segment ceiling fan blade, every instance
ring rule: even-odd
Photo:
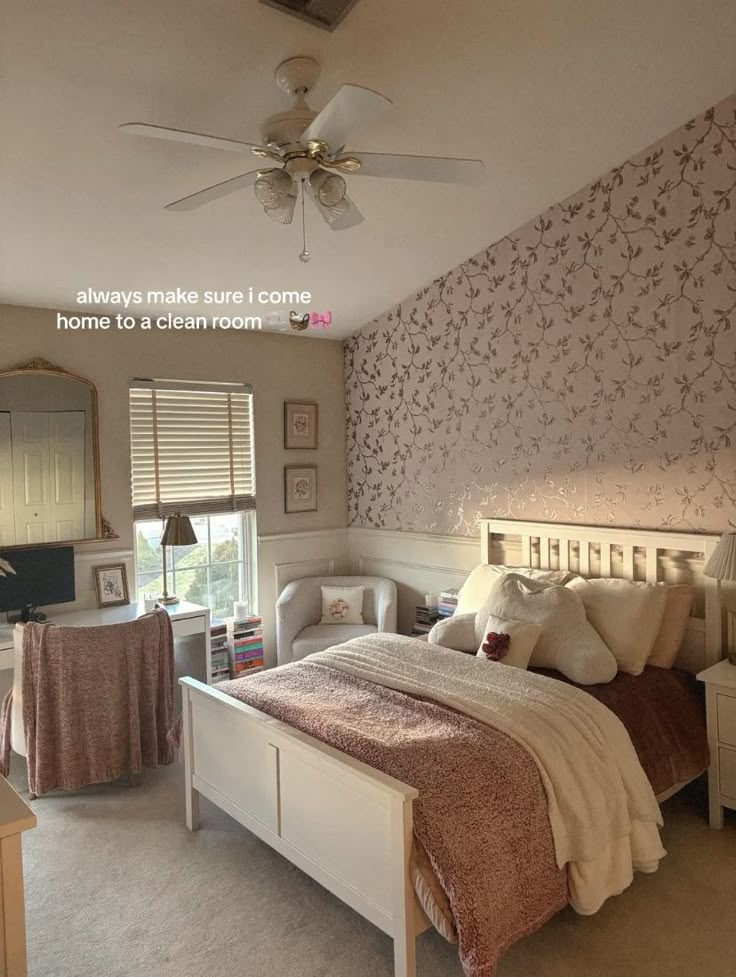
[[[325,142],[332,153],[337,153],[343,148],[351,134],[365,127],[393,104],[388,98],[367,88],[350,84],[344,84],[311,123],[302,136],[301,142],[305,144],[310,140],[319,140]]]
[[[194,209],[249,186],[253,185],[260,171],[254,170],[224,181],[182,198],[166,205],[165,209],[173,211],[186,211]]]
[[[202,146],[206,148],[212,148],[244,153],[250,153],[253,148],[264,149],[256,144],[215,136],[143,123],[127,123],[117,127],[122,131],[127,134],[167,140]]]
[[[355,155],[361,160],[361,167],[353,175],[447,183],[462,183],[469,184],[476,183],[484,176],[485,168],[482,160],[421,156],[364,153],[355,151]]]

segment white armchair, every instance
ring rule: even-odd
[[[397,632],[397,594],[395,582],[387,579],[367,576],[343,576],[339,577],[311,577],[294,580],[285,587],[276,604],[277,650],[278,664],[285,664],[361,635],[379,632]],[[320,624],[322,613],[321,586],[351,587],[360,585],[364,588],[362,613],[364,625],[335,624]]]

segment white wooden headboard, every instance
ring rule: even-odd
[[[677,662],[679,666],[696,672],[724,658],[723,635],[723,611],[719,581],[702,575],[702,567],[718,543],[719,535],[630,529],[510,520],[484,519],[480,521],[481,541],[481,559],[483,563],[508,563],[513,565],[572,570],[586,577],[613,577],[651,582],[692,583],[696,588],[696,598],[686,637]]]

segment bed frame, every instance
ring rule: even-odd
[[[415,938],[431,926],[415,897],[409,872],[413,832],[413,804],[418,791],[215,689],[191,678],[183,678],[183,737],[186,795],[186,826],[193,831],[199,827],[199,796],[204,796],[394,939],[394,977],[416,977]],[[663,579],[676,568],[701,567],[717,544],[717,536],[498,520],[481,520],[481,560],[488,563],[502,538],[506,552],[520,546],[518,565],[577,569],[583,576],[619,576],[651,580]],[[703,582],[703,616],[691,618],[685,664],[695,671],[722,658],[722,614],[717,581]]]
[[[703,576],[702,568],[719,541],[720,535],[630,529],[488,519],[480,520],[482,564],[507,562],[511,551],[514,565],[568,570],[572,570],[585,577],[618,577],[649,582],[690,583],[696,587],[696,599],[677,665],[696,673],[724,658],[723,642],[724,628],[720,581]],[[494,560],[495,553],[502,557]]]

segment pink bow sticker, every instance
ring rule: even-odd
[[[327,329],[331,325],[332,319],[331,309],[324,313],[311,312],[310,317],[310,323],[313,328],[320,328]]]

